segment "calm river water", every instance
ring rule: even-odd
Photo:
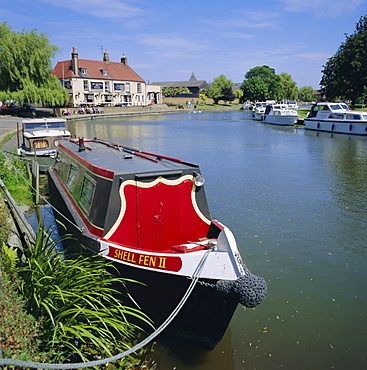
[[[364,369],[366,365],[367,263],[366,219],[367,213],[367,138],[344,135],[318,134],[306,130],[273,126],[254,121],[246,111],[224,113],[194,113],[69,122],[70,130],[78,136],[97,137],[141,149],[198,163],[206,180],[206,191],[212,215],[224,223],[234,232],[244,261],[253,273],[265,277],[268,284],[268,298],[254,310],[238,307],[222,342],[212,351],[203,353],[176,347],[174,343],[157,343],[149,356],[158,363],[158,369],[201,369],[205,370],[242,369]]]

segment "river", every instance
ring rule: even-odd
[[[303,129],[267,125],[253,120],[246,111],[217,113],[192,113],[74,121],[69,123],[69,129],[79,137],[97,137],[132,147],[173,157],[200,164],[206,183],[206,191],[212,215],[229,227],[235,235],[244,261],[252,272],[266,279],[268,286],[268,298],[254,310],[238,307],[223,340],[211,352],[198,352],[170,343],[157,342],[147,356],[158,362],[158,369],[202,370],[245,369],[365,369],[366,359],[367,267],[366,219],[367,213],[367,138],[314,132]]]

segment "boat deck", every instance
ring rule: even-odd
[[[194,164],[182,161],[178,159],[157,155],[121,146],[107,142],[102,141],[98,140],[84,140],[85,150],[80,151],[78,140],[63,141],[61,145],[66,148],[70,155],[76,154],[84,161],[83,166],[99,168],[115,173],[115,175],[127,173],[143,174],[156,173],[163,173],[172,174],[176,171],[194,170],[200,167]],[[115,155],[119,150],[122,155]]]

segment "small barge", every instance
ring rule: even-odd
[[[198,282],[182,309],[166,329],[165,333],[194,342],[208,349],[214,348],[224,334],[238,304],[253,308],[265,300],[267,287],[264,279],[252,274],[243,262],[233,234],[227,227],[211,217],[204,189],[204,181],[198,165],[172,158],[122,146],[95,138],[91,139],[71,139],[60,143],[54,166],[48,169],[50,196],[53,206],[64,216],[59,220],[79,241],[73,248],[83,245],[92,253],[97,253],[114,262],[122,277],[136,280],[144,284],[128,284],[128,290],[136,304],[153,320],[156,327],[162,324],[175,309],[185,293],[205,254],[207,259],[200,273]]]
[[[36,119],[23,120],[21,130],[22,142],[18,139],[20,143],[18,150],[18,154],[29,158],[35,158],[40,166],[40,171],[45,172],[47,168],[53,164],[56,151],[60,141],[71,137],[70,133],[67,129],[65,119],[52,118]]]

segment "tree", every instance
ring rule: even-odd
[[[227,101],[231,99],[227,99],[229,90],[223,90],[225,89],[229,89],[232,91],[233,82],[229,79],[228,79],[222,74],[215,78],[214,78],[213,82],[207,92],[208,97],[213,99],[215,104],[218,104],[219,100],[223,100]]]
[[[297,87],[296,82],[292,80],[291,76],[288,74],[283,72],[279,75],[280,79],[280,91],[278,97],[279,99],[286,100],[296,100],[298,97],[298,91]]]
[[[68,95],[66,90],[62,88],[56,76],[51,75],[52,67],[51,60],[59,49],[57,47],[49,44],[49,40],[44,33],[37,34],[35,30],[30,31],[14,32],[11,29],[6,23],[0,23],[0,85],[2,90],[0,96],[5,97],[10,100],[14,100],[20,103],[28,104],[32,102],[39,102],[52,105],[62,105],[68,101]]]
[[[171,97],[173,96],[186,94],[190,94],[190,90],[186,87],[179,86],[177,87],[163,87],[162,90],[162,94],[167,97]]]
[[[310,86],[304,86],[300,88],[298,98],[302,101],[308,102],[310,101],[314,101],[315,99],[314,91],[312,87]]]
[[[362,16],[356,26],[356,31],[351,35],[346,35],[346,40],[340,46],[335,55],[328,59],[322,70],[323,74],[320,83],[321,89],[329,101],[339,97],[349,100],[354,104],[357,99],[365,99],[367,95],[367,66],[366,62],[367,56],[367,16]]]
[[[223,89],[222,88],[222,93],[221,100],[225,101],[226,102],[232,102],[236,97],[232,89],[227,87]]]
[[[256,77],[260,78],[267,86],[267,94],[266,99],[275,99],[275,100],[279,99],[279,95],[281,86],[280,83],[281,79],[280,76],[275,74],[275,69],[269,67],[269,66],[264,65],[262,66],[258,66],[251,69],[245,74],[245,79],[249,80]]]
[[[242,83],[241,88],[243,92],[243,100],[258,101],[265,101],[267,97],[268,93],[268,87],[261,77],[253,77],[246,80]]]

